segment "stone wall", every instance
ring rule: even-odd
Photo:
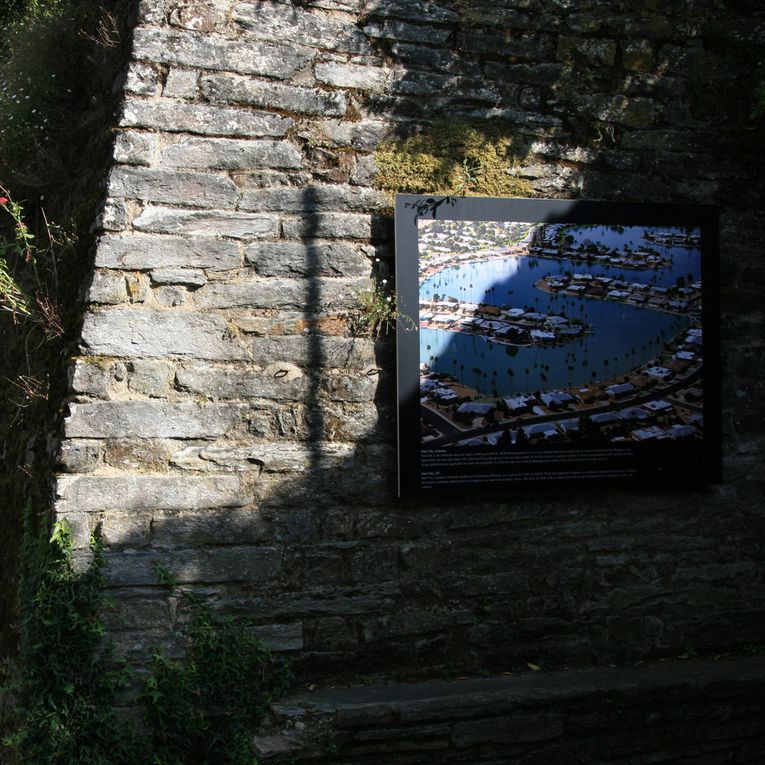
[[[532,661],[552,665],[630,661],[645,657],[735,650],[765,641],[765,589],[762,576],[763,487],[762,310],[762,126],[748,116],[758,10],[715,2],[637,3],[554,0],[422,3],[405,0],[319,0],[268,2],[141,0],[107,188],[77,356],[73,356],[56,491],[56,514],[70,521],[84,554],[88,533],[99,525],[107,547],[106,574],[119,604],[109,618],[110,632],[125,655],[139,663],[160,644],[180,652],[186,615],[177,596],[191,590],[222,613],[251,616],[274,648],[295,654],[298,671],[353,677],[361,673],[416,674],[506,669]],[[353,336],[347,314],[374,269],[391,269],[390,195],[375,187],[375,149],[441,118],[498,125],[513,137],[518,159],[510,170],[542,196],[716,203],[721,206],[722,331],[724,351],[724,482],[708,489],[680,492],[538,493],[497,502],[402,503],[396,499],[394,339]],[[169,573],[180,585],[174,592],[159,583]]]

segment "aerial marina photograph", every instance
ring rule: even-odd
[[[702,367],[703,359],[701,232],[695,227],[468,220],[434,220],[421,218],[417,222],[419,289],[420,441],[422,449],[461,447],[526,447],[538,444],[620,444],[704,439]]]

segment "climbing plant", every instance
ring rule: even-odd
[[[216,623],[209,609],[192,600],[187,655],[182,662],[157,653],[142,692],[132,699],[122,697],[119,703],[143,706],[146,735],[139,736],[132,725],[114,711],[118,693],[126,689],[131,675],[125,662],[116,661],[101,620],[101,612],[109,605],[102,570],[104,555],[97,537],[91,543],[92,561],[82,570],[76,565],[70,531],[63,521],[46,534],[43,519],[34,515],[29,505],[25,514],[25,538],[22,554],[23,568],[20,586],[20,647],[15,661],[4,666],[0,695],[2,741],[0,762],[13,765],[253,765],[252,736],[270,701],[285,691],[290,677],[286,664],[275,658],[256,636],[250,621],[229,619]]]
[[[289,681],[289,672],[284,664],[274,660],[269,651],[256,636],[249,622],[230,619],[215,625],[209,610],[195,606],[190,628],[188,654],[185,662],[174,661],[161,654],[155,655],[151,675],[139,700],[144,704],[146,721],[151,732],[151,752],[157,765],[252,765],[252,733],[265,714],[270,701],[285,690]]]
[[[108,644],[103,641],[104,631],[99,615],[106,602],[101,570],[102,550],[97,538],[92,541],[92,561],[83,572],[74,566],[70,533],[66,523],[58,523],[49,535],[29,505],[26,509],[20,590],[21,609],[19,652],[14,663],[16,670],[6,667],[6,694],[11,694],[15,702],[6,712],[3,762],[55,765],[121,765],[133,762],[134,741],[131,734],[119,721],[113,709],[115,694],[125,679],[125,667],[114,661]]]

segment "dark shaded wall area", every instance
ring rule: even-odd
[[[249,615],[273,647],[295,654],[299,673],[354,677],[375,673],[403,676],[507,670],[530,662],[548,666],[629,662],[644,658],[750,650],[765,641],[765,591],[762,568],[763,506],[762,169],[763,12],[756,3],[526,0],[484,3],[335,0],[296,2],[144,2],[136,26],[79,351],[72,360],[69,405],[61,449],[55,512],[69,519],[82,544],[99,523],[107,546],[107,574],[119,605],[109,617],[110,632],[125,654],[140,663],[159,642],[181,650],[187,613],[157,579],[156,563],[222,613]],[[723,349],[723,483],[696,491],[534,493],[491,501],[400,502],[396,500],[394,338],[355,337],[347,317],[373,270],[392,266],[390,199],[376,173],[380,150],[441,120],[470,122],[511,139],[507,173],[532,194],[551,197],[712,203],[720,206],[721,329]],[[401,167],[401,190],[416,191],[410,168]]]

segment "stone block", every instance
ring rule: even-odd
[[[167,17],[168,23],[173,26],[189,30],[208,33],[225,26],[227,19],[224,7],[209,0],[205,2],[197,0],[187,1],[172,6]]]
[[[156,70],[151,66],[133,61],[128,68],[125,77],[124,90],[128,93],[144,96],[152,96],[156,94],[158,90],[159,80]]]
[[[434,92],[458,92],[462,98],[475,102],[485,102],[493,105],[502,101],[502,95],[498,86],[493,83],[476,80],[468,80],[463,78],[413,71],[405,71],[394,78],[391,87],[391,93],[418,96],[428,96]]]
[[[364,440],[379,435],[380,426],[385,416],[370,402],[365,404],[327,405],[322,408],[321,420],[326,437],[331,440],[350,441]]]
[[[282,567],[282,552],[274,548],[241,546],[202,550],[198,549],[167,552],[126,552],[110,553],[106,555],[103,572],[107,582],[113,586],[123,586],[153,585],[157,583],[157,564],[167,569],[179,583],[254,582],[265,582],[277,577]]]
[[[413,3],[408,0],[367,0],[364,5],[365,10],[370,18],[386,18],[405,19],[413,22],[428,23],[449,23],[460,20],[459,13],[444,5],[439,5],[433,2],[419,3]],[[492,8],[498,13],[503,9],[497,8]]]
[[[91,276],[91,281],[85,293],[85,301],[90,303],[114,305],[128,302],[128,296],[127,286],[124,275],[118,272],[100,271],[95,271]]]
[[[124,379],[124,365],[120,362],[115,362],[111,359],[89,359],[77,358],[69,371],[69,384],[73,393],[103,398],[110,397],[113,382],[119,379]]]
[[[168,453],[176,447],[176,442],[159,439],[147,439],[139,437],[119,437],[106,440],[104,460],[109,467],[124,471],[143,472],[166,472],[168,468]]]
[[[285,218],[283,222],[284,237],[288,239],[332,238],[343,239],[369,239],[372,235],[372,217],[368,215],[345,213],[329,213],[306,215],[299,218]]]
[[[234,5],[232,20],[244,30],[248,40],[257,39],[278,41],[288,43],[297,42],[301,45],[315,47],[326,50],[368,54],[373,52],[370,43],[351,17],[343,15],[332,15],[314,12],[298,7],[259,3],[243,3]]]
[[[461,33],[458,45],[460,50],[470,53],[491,54],[504,57],[511,57],[514,63],[524,61],[544,62],[549,60],[554,49],[552,36],[544,34],[539,35],[531,34],[513,34],[513,31],[500,28],[491,29],[483,27],[467,28]]]
[[[150,165],[158,146],[157,137],[153,135],[131,131],[121,131],[116,134],[114,149],[114,162],[135,165]]]
[[[246,211],[313,212],[318,211],[365,212],[382,210],[391,203],[383,191],[344,185],[310,185],[300,188],[291,187],[285,188],[264,188],[245,191],[238,208]]]
[[[629,98],[622,95],[595,94],[591,96],[584,96],[579,98],[580,106],[583,111],[604,122],[612,122],[633,128],[648,128],[654,123],[659,112],[657,105],[652,99],[640,97]]]
[[[226,236],[247,241],[278,236],[279,230],[279,219],[273,216],[212,210],[208,211],[197,211],[159,206],[146,208],[133,222],[134,228],[143,232],[205,237]]]
[[[633,71],[647,72],[653,70],[654,51],[653,46],[649,40],[634,40],[622,44],[622,66],[626,69]]]
[[[104,203],[101,210],[97,216],[91,230],[97,232],[117,232],[125,230],[128,226],[130,222],[130,211],[126,204],[121,200],[107,199]]]
[[[233,182],[226,176],[209,173],[180,172],[169,170],[158,170],[139,167],[116,166],[109,174],[107,191],[110,195],[166,204],[182,204],[191,206],[223,209],[234,207],[240,194]]]
[[[372,153],[371,155],[357,157],[356,166],[351,176],[351,183],[361,186],[371,186],[377,173],[377,167],[375,157]]]
[[[166,64],[202,68],[210,70],[233,71],[243,74],[262,75],[277,78],[288,78],[308,62],[313,54],[310,50],[297,47],[292,44],[293,37],[286,38],[284,45],[276,45],[269,42],[255,43],[251,40],[233,40],[215,35],[200,35],[188,32],[139,27],[134,31],[133,44],[133,55],[136,59]]]
[[[522,743],[551,740],[559,736],[565,731],[565,719],[562,714],[542,713],[531,715],[515,715],[507,717],[497,717],[455,723],[452,730],[452,742],[458,748],[462,748],[500,743],[505,744]]]
[[[105,546],[110,549],[135,548],[146,547],[149,541],[151,522],[151,517],[147,512],[140,513],[132,512],[128,514],[116,512],[109,512],[99,519],[102,539]]]
[[[165,20],[166,6],[166,0],[139,0],[136,5],[137,11],[137,18],[140,23],[147,24],[162,24]]]
[[[259,242],[248,245],[245,254],[246,261],[252,264],[260,276],[303,276],[307,277],[326,276],[342,276],[359,277],[369,275],[371,268],[370,260],[366,255],[366,251],[356,246],[341,242],[335,243],[316,243],[306,242]]]
[[[302,155],[294,146],[284,141],[234,139],[228,138],[192,137],[181,138],[160,150],[158,162],[161,167],[200,169],[247,170],[254,168],[275,168],[298,169],[302,166]]]
[[[148,236],[139,234],[123,236],[106,235],[100,238],[97,244],[95,259],[95,267],[129,269],[157,269],[164,268],[205,269],[213,271],[223,271],[239,267],[241,260],[239,248],[235,242],[207,239],[191,239],[167,236]]]
[[[345,64],[334,62],[316,63],[315,74],[317,80],[331,86],[361,90],[382,91],[385,87],[388,77],[388,72],[384,69],[376,67]]]
[[[201,362],[183,363],[176,372],[176,384],[179,388],[214,399],[263,398],[292,401],[301,399],[308,395],[311,383],[298,367],[287,362],[262,369],[255,368],[251,365],[234,367],[229,365],[222,366]]]
[[[337,10],[349,12],[359,12],[365,5],[365,0],[308,0],[303,4],[309,7],[330,10]]]
[[[180,132],[221,136],[236,136],[252,138],[263,137],[280,137],[285,135],[293,123],[291,119],[280,115],[256,112],[239,109],[212,106],[198,103],[190,104],[161,101],[128,101],[123,105],[120,121],[122,127],[145,128],[170,132]]]
[[[176,67],[171,67],[167,75],[162,94],[165,98],[174,99],[194,99],[197,94],[199,71],[192,69],[184,69]]]
[[[131,303],[140,303],[145,302],[148,294],[148,281],[144,275],[137,273],[126,273],[124,277],[129,301]]]
[[[391,136],[392,130],[391,126],[385,122],[376,120],[365,119],[355,122],[336,120],[310,119],[312,120],[301,120],[298,126],[298,134],[315,146],[350,147],[363,152],[375,151],[380,141]]]
[[[224,317],[172,311],[113,310],[105,312],[93,312],[86,315],[81,335],[83,346],[94,355],[159,357],[186,356],[202,359],[246,359],[250,357],[249,348],[230,335],[228,322]]]
[[[271,539],[272,526],[260,511],[228,508],[224,513],[219,510],[204,513],[194,512],[168,512],[154,513],[151,522],[151,546],[156,549],[185,548],[213,545],[223,545],[263,543]]]
[[[368,368],[375,364],[374,342],[369,338],[354,338],[323,336],[287,336],[254,338],[251,344],[252,361],[261,364],[277,364],[281,362],[287,362],[306,367],[334,369],[339,368],[349,369]]]
[[[288,309],[322,309],[330,311],[340,310],[351,305],[354,300],[353,296],[368,284],[367,279],[325,278],[318,277],[310,280],[274,278],[258,279],[229,284],[209,283],[197,291],[194,296],[195,305],[204,309],[217,308]]]
[[[189,287],[200,287],[207,283],[208,279],[204,272],[200,269],[186,268],[161,268],[152,270],[150,274],[151,283],[160,285],[167,284],[185,285]]]
[[[138,597],[121,600],[115,608],[105,610],[102,619],[105,627],[110,630],[133,630],[159,628],[169,629],[172,625],[174,616],[174,609],[166,597]]]
[[[181,450],[172,456],[171,461],[174,465],[187,469],[200,470],[256,470],[274,474],[308,472],[318,467],[322,469],[339,467],[353,456],[353,447],[348,444],[317,443],[313,446],[274,443],[238,447],[194,446]]]
[[[135,360],[127,363],[128,379],[128,388],[137,393],[157,398],[166,396],[174,377],[174,368],[172,364],[167,362],[144,360]]]
[[[258,80],[234,75],[211,75],[200,78],[200,89],[204,97],[212,103],[245,104],[262,108],[283,110],[300,114],[319,115],[323,117],[342,116],[346,113],[348,102],[347,96],[342,93]]]
[[[575,63],[583,61],[595,66],[611,66],[615,63],[618,49],[617,44],[614,40],[596,38],[576,37],[562,35],[558,38],[557,55],[558,60],[571,63]]]
[[[117,438],[128,437],[153,438],[215,438],[223,435],[240,421],[244,407],[236,404],[200,404],[188,402],[174,403],[143,401],[101,401],[85,403],[73,403],[69,404],[70,414],[64,425],[66,438]]]
[[[90,517],[86,513],[80,512],[75,507],[74,512],[67,512],[57,513],[57,520],[66,524],[71,536],[72,549],[75,554],[73,561],[75,571],[81,573],[85,571],[93,561],[93,552],[91,548],[91,540],[93,530]]]
[[[390,41],[391,52],[397,61],[413,68],[446,73],[458,74],[468,77],[477,79],[482,77],[481,65],[475,61],[469,61],[462,57],[455,56],[451,50],[428,47],[406,42]]]
[[[358,640],[355,635],[353,627],[348,620],[338,617],[330,617],[317,620],[310,647],[314,650],[352,650],[358,647]]]
[[[103,460],[104,447],[102,443],[90,440],[67,439],[61,443],[57,457],[57,462],[66,472],[75,473],[89,473],[97,469]]]
[[[303,649],[304,645],[303,632],[303,626],[301,622],[296,622],[285,624],[278,624],[258,625],[253,627],[253,633],[268,647],[273,651],[278,652],[298,651]]]
[[[445,27],[431,26],[432,22],[424,14],[422,19],[427,25],[415,24],[399,21],[374,21],[366,24],[363,29],[366,34],[373,38],[438,45],[446,42],[452,34],[452,30]]]
[[[241,485],[239,477],[234,474],[201,476],[157,474],[109,475],[87,474],[83,475],[60,475],[56,481],[56,509],[58,513],[114,511],[139,511],[180,510],[189,511],[216,508],[239,507],[250,504],[251,496]]]

